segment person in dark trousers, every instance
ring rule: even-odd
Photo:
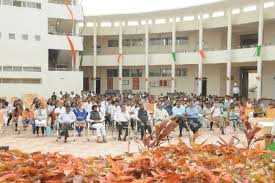
[[[173,110],[173,116],[177,117],[179,124],[179,137],[182,137],[182,133],[183,129],[184,128],[188,127],[186,125],[186,121],[184,117],[185,113],[185,108],[182,104],[181,106],[181,101],[178,100],[176,106],[174,106],[172,112]]]
[[[149,123],[150,118],[150,114],[145,110],[143,104],[140,104],[139,107],[140,109],[138,111],[138,117],[139,125],[141,132],[141,140],[143,140],[145,132],[146,132],[147,129],[150,135],[151,133],[152,135],[152,129],[150,124]]]

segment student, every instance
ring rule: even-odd
[[[77,106],[73,111],[76,117],[76,130],[78,133],[79,138],[81,135],[81,133],[86,126],[86,119],[88,114],[82,105],[82,104],[83,103],[79,102],[78,101]]]
[[[118,140],[122,140],[121,138],[122,132],[122,131],[125,127],[125,137],[124,135],[123,141],[126,141],[126,139],[128,135],[128,127],[130,120],[130,116],[128,112],[127,110],[126,112],[126,107],[124,104],[121,109],[121,111],[116,112],[114,116],[114,120],[116,121],[118,125],[117,124],[119,132],[118,136]]]
[[[152,129],[150,123],[149,124],[150,118],[151,118],[149,112],[144,109],[144,105],[142,104],[139,105],[138,116],[137,114],[139,124],[138,124],[140,128],[141,132],[141,140],[143,140],[145,132],[146,132],[147,129],[150,135],[151,133],[152,135]]]
[[[202,126],[202,125],[198,119],[199,117],[199,111],[197,107],[196,107],[194,102],[190,101],[189,105],[190,106],[186,107],[186,113],[188,121],[189,126],[191,131],[195,134]]]
[[[32,130],[34,135],[35,133],[35,120],[34,113],[32,111],[31,112],[29,108],[26,108],[24,112],[23,110],[22,117],[22,121],[24,129],[25,128],[29,125],[27,124],[31,124],[32,126]]]
[[[18,131],[18,125],[20,121],[20,119],[22,116],[23,108],[20,104],[16,104],[15,107],[15,108],[12,113],[12,119],[15,124],[15,131]]]
[[[39,135],[39,128],[41,128],[42,137],[43,135],[44,137],[45,130],[47,126],[47,112],[45,108],[44,104],[40,104],[39,108],[35,110],[34,117],[35,115],[35,126],[37,135]]]
[[[187,128],[185,118],[184,119],[185,111],[185,107],[181,105],[181,101],[179,100],[178,99],[176,106],[174,106],[172,110],[173,112],[173,116],[176,117],[177,117],[179,124],[179,137],[182,137],[182,134],[183,128]]]
[[[69,136],[69,130],[71,126],[72,123],[76,121],[76,117],[74,113],[71,110],[70,106],[66,106],[66,110],[65,113],[61,113],[58,117],[58,121],[59,121],[61,125],[61,130],[59,139],[60,138],[62,137],[60,136],[64,136],[64,142],[67,143],[67,139]]]
[[[92,125],[91,127],[96,129],[97,137],[97,143],[107,142],[106,136],[106,132],[104,122],[104,116],[96,109],[98,108],[97,105],[93,105],[92,108],[92,110],[87,117],[87,121],[91,123]]]
[[[225,120],[223,112],[222,106],[220,102],[220,101],[217,100],[215,104],[211,109],[212,119],[213,122],[210,123],[210,128],[212,131],[213,124],[217,124],[220,128],[222,135],[225,135],[224,129],[225,127],[224,122],[225,124]]]

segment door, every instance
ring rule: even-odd
[[[96,78],[96,94],[100,94],[100,90],[101,86],[100,78]]]
[[[203,78],[202,83],[202,94],[203,96],[207,96],[207,78]]]
[[[275,99],[275,76],[273,76],[272,79],[273,79],[272,82],[272,99]]]
[[[89,91],[89,78],[85,78],[87,77],[83,78],[83,90],[85,91]]]
[[[113,90],[113,78],[107,78],[107,90]]]
[[[249,75],[247,70],[241,70],[241,74],[240,79],[241,77],[240,84],[240,96],[242,97],[246,97],[244,98],[248,97],[248,75]]]
[[[132,79],[133,83],[133,90],[139,90],[139,78],[134,78]]]

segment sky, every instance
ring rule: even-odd
[[[138,13],[144,12],[148,12],[160,10],[164,10],[175,9],[193,6],[214,2],[221,1],[219,0],[82,0],[82,4],[84,9],[84,14],[87,15],[93,16],[100,15],[121,14]]]

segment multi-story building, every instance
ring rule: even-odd
[[[35,94],[47,96],[54,91],[74,91],[78,92],[82,90],[83,86],[83,72],[78,70],[79,58],[79,52],[83,50],[83,41],[79,31],[78,23],[83,21],[83,14],[82,7],[77,1],[65,0],[0,0],[0,88],[0,96],[21,96],[25,94]],[[75,54],[72,54],[72,50],[69,39],[74,47]],[[73,61],[74,55],[76,59],[76,65]]]
[[[181,9],[135,14],[99,16],[85,16],[85,24],[79,24],[84,39],[83,44],[84,49],[82,69],[84,73],[84,89],[104,93],[108,90],[117,90],[121,92],[128,90],[135,92],[149,92],[156,94],[178,91],[201,93],[211,95],[220,95],[231,94],[233,83],[238,83],[241,90],[241,95],[260,98],[275,98],[275,9],[273,0],[228,0],[215,3]]]

